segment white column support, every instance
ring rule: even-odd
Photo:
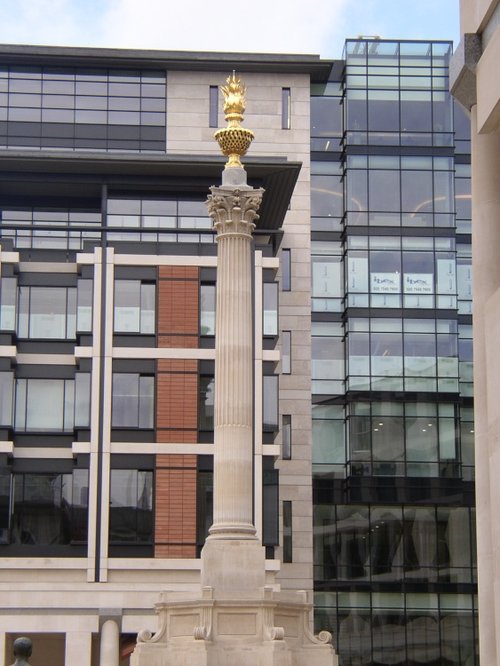
[[[5,653],[6,649],[6,633],[4,632],[0,632],[0,666],[6,666],[6,657]]]
[[[117,622],[112,619],[108,619],[103,622],[101,629],[100,642],[100,657],[99,666],[119,666],[119,628]]]
[[[92,646],[92,633],[88,631],[71,631],[66,633],[65,638],[65,663],[69,666],[73,664],[77,664],[80,666],[91,666]]]
[[[215,221],[214,225],[217,232],[218,253],[216,323],[215,400],[214,465],[214,522],[210,530],[210,538],[255,539],[256,530],[253,521],[253,309],[252,287],[253,255],[252,231],[263,193],[246,185],[246,175],[243,169],[237,169],[241,178],[239,186],[212,187],[208,203],[209,214]]]

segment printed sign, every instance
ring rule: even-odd
[[[433,287],[433,274],[413,273],[404,273],[404,292],[407,294],[432,294],[434,290]]]
[[[400,275],[397,271],[393,273],[371,273],[371,293],[400,293]]]

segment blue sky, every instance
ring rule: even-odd
[[[0,43],[164,49],[171,50],[242,51],[302,53],[314,53],[326,58],[340,58],[345,37],[376,35],[385,38],[454,40],[456,46],[459,33],[459,0],[250,0],[57,0],[0,0]]]

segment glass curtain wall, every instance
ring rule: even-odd
[[[316,627],[332,630],[342,666],[424,664],[443,665],[478,664],[477,654],[472,389],[472,325],[470,227],[470,147],[467,122],[448,94],[448,65],[452,45],[447,42],[413,42],[360,39],[346,41],[344,74],[311,91],[311,209],[314,540],[316,606]]]

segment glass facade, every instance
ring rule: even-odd
[[[472,324],[470,240],[470,161],[467,123],[447,91],[451,44],[360,39],[346,41],[344,74],[324,85],[311,87],[311,202],[314,563],[316,627],[332,630],[342,666],[369,664],[477,664],[476,587],[472,397]]]
[[[29,149],[165,152],[166,144],[166,73],[161,71],[129,71],[125,70],[4,66],[0,67],[0,148]]]

